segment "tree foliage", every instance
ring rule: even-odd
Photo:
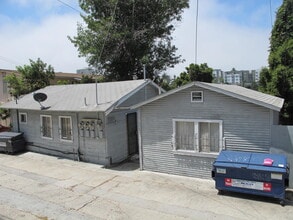
[[[272,88],[270,88],[271,84],[271,78],[272,78],[269,68],[265,67],[263,67],[260,72],[260,76],[258,84],[258,90],[265,93],[269,93],[273,95]]]
[[[6,109],[0,108],[0,118],[1,120],[5,120],[10,117],[10,110]]]
[[[77,31],[77,36],[68,39],[78,48],[80,56],[86,57],[88,63],[95,68],[100,67],[108,80],[128,80],[134,77],[143,78],[143,61],[147,60],[146,65],[148,77],[153,79],[155,71],[163,71],[181,61],[180,56],[175,55],[177,48],[172,43],[171,33],[175,30],[174,26],[171,22],[176,21],[180,21],[183,10],[189,6],[188,0],[125,0],[121,1],[115,0],[79,0],[80,6],[87,15],[81,15],[87,26],[78,24]]]
[[[186,71],[181,73],[180,76],[175,78],[172,83],[172,87],[176,88],[177,87],[187,84],[190,82],[195,81],[207,82],[211,83],[213,79],[212,73],[213,71],[213,69],[209,67],[208,66],[206,63],[204,63],[199,65],[197,64],[190,64],[187,68],[186,66]]]
[[[167,91],[172,89],[171,84],[171,77],[165,73],[160,76],[157,76],[154,81],[157,83],[155,84],[157,84],[165,90]]]
[[[271,47],[270,46],[269,63],[269,69],[262,71],[260,77],[260,90],[264,92],[278,96],[284,98],[285,102],[281,112],[280,122],[283,124],[293,124],[293,0],[284,0],[282,4],[277,13],[276,20],[272,32],[270,41]]]
[[[38,58],[36,62],[30,59],[30,65],[18,66],[16,67],[17,71],[20,76],[19,76],[15,74],[7,75],[5,78],[9,85],[11,95],[15,96],[13,97],[18,97],[19,95],[26,94],[45,87],[49,85],[50,85],[50,79],[54,79],[55,75],[54,69],[51,65],[47,66],[48,65]]]
[[[6,76],[5,77],[5,81],[8,82],[9,86],[9,91],[12,96],[17,98],[19,96],[22,94],[26,94],[27,93],[27,89],[23,82],[22,78],[18,76],[14,73],[11,74]]]

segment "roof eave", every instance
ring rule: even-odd
[[[139,103],[135,105],[131,106],[131,109],[135,109],[152,102],[157,100],[168,96],[182,90],[189,88],[193,86],[197,86],[203,88],[220,93],[232,97],[251,103],[264,107],[268,108],[272,110],[280,112],[281,109],[283,105],[284,101],[283,98],[280,105],[274,105],[259,101],[246,97],[227,91],[222,89],[213,87],[205,83],[199,82],[195,81],[197,82],[192,82],[183,86],[177,88],[169,91],[161,95],[155,97],[146,101]]]
[[[279,112],[281,109],[283,105],[284,101],[282,98],[281,105],[276,105],[270,104],[263,102],[259,101],[243,96],[218,88],[210,86],[210,85],[199,82],[195,82],[195,86],[196,85],[203,88],[220,93],[226,95],[251,103],[274,110]]]

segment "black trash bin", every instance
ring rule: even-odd
[[[26,146],[26,142],[23,136],[23,133],[13,132],[0,132],[0,152],[10,153],[12,154],[24,151]]]
[[[219,155],[213,164],[212,177],[215,181],[215,188],[219,190],[219,192],[225,191],[229,191],[252,194],[276,198],[280,200],[280,204],[284,205],[285,195],[285,190],[289,183],[289,167],[286,156],[277,154],[255,153],[223,150]]]

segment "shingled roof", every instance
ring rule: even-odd
[[[94,111],[106,111],[113,108],[118,102],[120,103],[134,93],[148,84],[152,84],[159,88],[159,87],[150,80],[133,80],[129,81],[109,82],[103,83],[62,85],[55,85],[46,87],[34,92],[37,93],[44,93],[47,95],[47,99],[43,102],[41,104],[46,107],[51,107],[47,109],[50,111],[70,111],[74,112],[79,111],[83,112]],[[40,104],[33,99],[33,93],[25,95],[16,101],[15,100],[4,104],[1,106],[2,108],[13,109],[40,110]],[[96,99],[96,90],[98,95]],[[98,105],[96,102],[97,99]]]

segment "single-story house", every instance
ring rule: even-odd
[[[272,125],[277,125],[279,118],[279,112],[283,105],[284,99],[234,85],[205,83],[203,82],[193,82],[173,90],[172,90],[133,106],[132,109],[138,109],[138,126],[140,157],[140,165],[141,169],[166,173],[205,178],[210,178],[212,164],[219,153],[223,149],[257,152],[269,152],[271,145],[271,139]]]
[[[25,95],[19,99],[3,104],[1,108],[10,109],[11,115],[12,131],[23,132],[28,145],[27,146],[28,150],[52,155],[65,157],[104,165],[109,165],[123,161],[130,155],[138,153],[137,124],[137,111],[129,108],[135,104],[156,96],[164,91],[158,86],[150,80],[130,80],[132,81],[112,82],[87,84],[59,85],[49,86],[30,94]],[[44,99],[45,96],[47,99],[40,103],[38,98]]]

